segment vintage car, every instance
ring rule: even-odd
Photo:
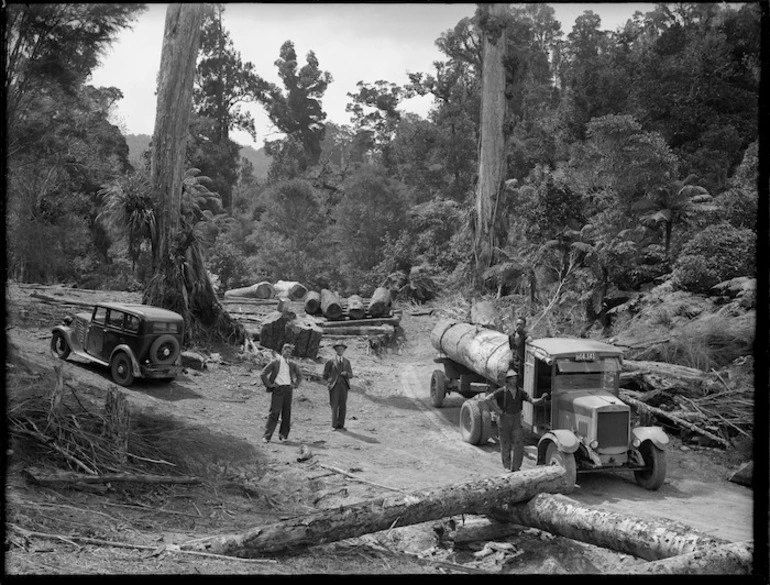
[[[617,470],[632,471],[638,485],[650,490],[657,490],[663,485],[666,473],[666,449],[669,439],[661,427],[632,426],[630,407],[619,398],[619,383],[623,351],[617,347],[594,340],[566,338],[542,338],[526,343],[522,388],[533,400],[548,392],[550,399],[537,405],[523,403],[522,424],[538,438],[537,464],[557,464],[565,467],[569,484],[573,486],[578,472]],[[447,320],[436,325],[431,338],[440,354],[434,361],[443,365],[445,370],[434,370],[431,379],[430,393],[433,406],[440,407],[445,396],[452,390],[466,397],[460,412],[460,428],[463,441],[480,446],[497,435],[497,416],[482,399],[502,384],[498,374],[507,370],[511,355],[506,334]]]
[[[172,380],[181,370],[181,347],[184,330],[184,320],[178,313],[165,309],[147,305],[103,302],[96,304],[90,313],[78,313],[73,320],[69,318],[52,329],[51,351],[58,358],[65,359],[72,355],[109,367],[114,381],[121,386],[130,386],[136,377]]]

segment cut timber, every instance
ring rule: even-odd
[[[129,482],[153,484],[193,484],[202,483],[199,478],[187,476],[173,476],[126,473],[120,473],[93,475],[64,471],[47,472],[41,469],[31,467],[25,469],[24,473],[31,481],[40,485],[53,485],[65,483],[84,483],[88,484],[105,483],[122,483]]]
[[[401,527],[461,514],[483,514],[493,507],[508,503],[525,501],[542,492],[558,492],[565,471],[560,466],[545,466],[513,474],[509,474],[402,495],[380,498],[315,513],[307,516],[291,518],[275,524],[250,529],[243,533],[214,536],[181,544],[181,550],[194,550],[240,557],[254,557],[267,553],[342,540],[388,529],[397,526]]]
[[[286,341],[295,345],[294,355],[298,357],[308,357],[314,359],[317,357],[323,333],[320,327],[308,320],[294,319],[286,323],[285,330],[285,335]]]
[[[358,320],[364,318],[366,314],[366,310],[363,303],[363,299],[358,295],[352,295],[348,297],[347,303],[348,313],[350,319]]]
[[[272,299],[275,295],[275,288],[268,282],[261,282],[251,286],[232,289],[225,292],[225,298],[240,298],[263,299]]]
[[[305,300],[304,307],[305,312],[310,315],[315,315],[321,313],[321,294],[316,291],[309,291]]]
[[[324,325],[321,326],[322,331],[326,334],[351,336],[366,335],[378,335],[393,336],[395,333],[395,326],[384,324],[386,325],[362,325],[342,327],[327,327]]]
[[[511,357],[507,336],[500,332],[479,326],[453,320],[440,320],[435,326],[431,333],[430,339],[434,348],[445,354],[450,358],[494,383],[502,383],[505,374],[508,369]]]
[[[279,352],[286,338],[285,331],[285,327],[288,320],[286,316],[283,312],[273,311],[263,320],[260,330],[260,344],[265,347]]]
[[[511,505],[495,510],[488,514],[491,518],[536,528],[560,536],[606,548],[652,561],[684,554],[698,550],[724,545],[726,541],[701,533],[681,524],[665,520],[651,521],[610,512],[578,506],[573,500],[559,495],[553,496],[541,494],[524,504]]]
[[[651,414],[659,419],[663,419],[668,421],[681,428],[685,428],[708,438],[725,447],[730,447],[730,442],[687,421],[663,410],[648,405],[627,395],[627,393],[621,393],[621,399],[628,404],[635,407],[641,413]]]
[[[281,296],[294,301],[300,301],[305,299],[308,293],[307,288],[298,282],[294,281],[286,281],[280,280],[275,283],[274,288],[276,292],[276,296]]]
[[[711,547],[685,554],[632,567],[629,571],[624,569],[623,573],[640,574],[664,574],[689,575],[693,574],[750,575],[753,571],[754,546],[752,542],[740,542],[726,544],[716,547]]]
[[[392,325],[392,326],[397,327],[400,323],[400,317],[384,317],[382,318],[369,318],[354,320],[348,320],[329,322],[325,322],[320,325],[330,330],[354,326]]]
[[[391,297],[390,290],[385,287],[378,287],[373,293],[368,308],[369,314],[374,318],[383,316],[391,309]]]
[[[470,316],[471,323],[494,329],[497,325],[498,317],[498,313],[491,301],[485,300],[480,301],[473,301]]]
[[[340,320],[343,316],[343,311],[339,296],[335,293],[327,289],[321,289],[321,309],[323,314],[327,319],[334,320]]]

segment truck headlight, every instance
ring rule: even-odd
[[[635,438],[632,442],[632,446],[635,448],[639,448],[639,447],[641,443],[639,439],[637,438]]]
[[[589,445],[591,449],[595,449],[597,448],[599,444],[597,440],[593,440]]]

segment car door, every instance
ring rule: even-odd
[[[125,342],[124,324],[126,313],[122,311],[113,308],[108,311],[106,325],[104,331],[104,337],[102,349],[103,359],[108,360],[114,348],[118,345]]]
[[[102,351],[104,339],[104,332],[106,324],[108,308],[96,306],[94,309],[90,323],[88,327],[86,343],[85,347],[87,353],[102,360]]]

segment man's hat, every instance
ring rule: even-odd
[[[517,373],[512,369],[510,369],[506,372],[505,377],[506,379],[517,376]]]
[[[336,342],[332,347],[336,349],[338,347],[343,347],[343,348],[347,349],[347,345],[345,343],[341,342]]]

